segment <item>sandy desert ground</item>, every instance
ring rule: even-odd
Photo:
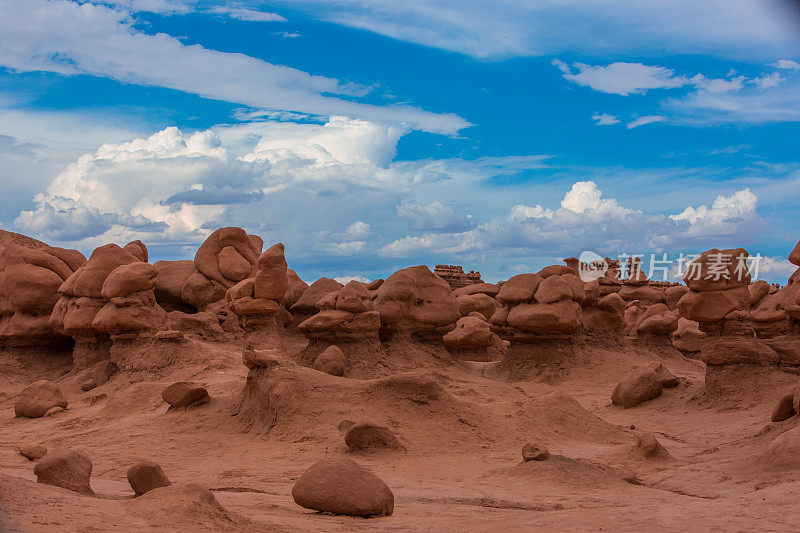
[[[790,405],[798,374],[790,355],[800,338],[784,308],[780,331],[748,330],[747,342],[784,342],[780,360],[744,360],[731,353],[729,362],[709,350],[711,332],[699,353],[678,350],[672,340],[685,308],[669,307],[670,324],[647,331],[622,315],[638,303],[626,302],[612,326],[588,321],[590,301],[582,299],[582,328],[552,337],[509,336],[509,325],[493,328],[492,346],[468,351],[442,345],[443,329],[416,327],[443,312],[414,314],[427,306],[425,290],[404,310],[415,319],[392,322],[385,293],[365,297],[380,311],[381,333],[366,327],[356,337],[340,323],[313,330],[298,328],[297,315],[277,324],[269,304],[259,310],[273,322],[244,320],[232,325],[232,308],[251,318],[233,292],[216,309],[220,327],[211,333],[190,313],[168,309],[148,335],[110,332],[111,347],[80,361],[71,343],[6,342],[0,360],[0,529],[11,531],[171,531],[404,530],[703,531],[793,531],[800,517],[795,500],[800,492],[800,424],[796,415],[773,423],[773,407],[788,394]],[[367,518],[322,513],[296,505],[291,490],[302,473],[319,459],[345,456],[368,468],[392,490],[395,505],[392,515]],[[19,452],[22,445],[80,451],[92,461],[91,495],[37,482],[33,462]],[[611,403],[612,390],[627,376],[650,368],[659,362],[679,380],[657,396],[627,409]],[[37,418],[14,415],[24,388],[39,379],[56,383],[69,404]],[[345,442],[346,430],[365,420],[385,427],[398,438],[401,448],[350,449]],[[135,496],[125,472],[140,459],[158,462],[172,484]],[[186,381],[206,388],[210,401],[170,410],[161,393],[170,384]],[[342,377],[313,369],[320,351],[338,338],[348,359]],[[523,461],[522,448],[528,442],[548,448],[547,460]],[[109,360],[116,362],[114,375],[87,385],[87,378]],[[245,278],[257,280],[272,267],[259,260]],[[56,299],[74,298],[62,284]],[[756,315],[757,301],[742,312]],[[499,293],[497,308],[510,307]],[[318,314],[339,310],[323,304]],[[730,313],[718,319],[728,327]],[[387,335],[386,326],[403,324]],[[732,329],[714,338],[730,338]]]

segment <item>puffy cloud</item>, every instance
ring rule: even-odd
[[[79,4],[65,0],[31,0],[21,3],[10,0],[0,0],[0,65],[18,71],[47,71],[66,75],[85,74],[110,78],[123,82],[174,89],[210,98],[255,107],[299,112],[317,115],[346,115],[378,122],[392,122],[431,132],[452,134],[469,125],[464,119],[453,115],[431,113],[405,105],[380,106],[355,102],[346,98],[364,95],[370,89],[360,85],[311,74],[285,66],[272,64],[241,54],[219,52],[196,45],[187,46],[177,38],[161,33],[150,35],[139,31],[127,11],[87,3]]]
[[[752,81],[756,86],[758,90],[763,91],[763,90],[778,86],[786,81],[778,72],[772,72],[774,73],[765,74],[759,77],[754,78]]]
[[[763,225],[757,213],[757,198],[749,189],[718,198],[710,205],[669,210],[675,215],[642,212],[603,194],[597,181],[565,181],[563,174],[550,184],[508,184],[491,179],[542,166],[546,156],[520,156],[499,158],[393,161],[397,143],[406,129],[335,117],[324,124],[267,121],[239,124],[187,134],[171,127],[147,137],[104,145],[64,168],[34,200],[34,208],[21,211],[15,223],[19,230],[88,251],[96,245],[140,238],[162,252],[185,258],[213,228],[234,224],[262,236],[266,242],[284,241],[293,266],[309,265],[317,275],[334,273],[385,276],[384,267],[407,264],[412,259],[426,264],[458,258],[492,266],[508,259],[508,265],[533,263],[545,256],[551,261],[589,249],[608,254],[660,248],[677,249],[745,244]],[[470,206],[471,220],[452,206]],[[608,169],[608,183],[621,171]],[[447,197],[449,205],[435,199]]]
[[[800,70],[800,63],[792,60],[782,59],[777,61],[770,64],[772,67],[780,69],[791,70]]]
[[[655,115],[649,115],[640,117],[626,124],[627,129],[633,129],[637,127],[653,123],[660,122],[665,120],[665,116]]]
[[[692,84],[696,87],[710,93],[725,93],[738,91],[743,88],[747,78],[743,76],[735,76],[735,71],[731,71],[728,75],[733,76],[728,79],[720,78],[707,78],[702,75],[697,75],[692,78]]]
[[[420,235],[408,235],[384,245],[379,251],[382,256],[407,257],[434,250],[440,254],[456,254],[468,252],[483,247],[483,243],[477,240],[478,235],[474,232],[464,232],[460,233],[431,233]]]
[[[799,268],[784,258],[778,257],[763,256],[756,260],[751,263],[751,270],[754,280],[761,279],[777,282],[785,284],[787,279]]]
[[[370,225],[362,221],[356,221],[348,227],[343,237],[347,239],[354,240],[363,239],[370,236],[372,232]]]
[[[592,181],[582,181],[574,184],[569,192],[566,193],[561,203],[561,207],[577,213],[582,213],[588,210],[596,210],[602,207],[604,211],[612,210],[618,208],[616,200],[612,199],[602,199],[602,193],[598,188],[596,183]]]
[[[718,195],[710,208],[704,204],[697,207],[688,207],[681,213],[670,215],[670,219],[678,224],[679,231],[674,232],[673,236],[666,236],[662,240],[669,243],[702,241],[712,236],[720,238],[727,237],[741,238],[742,244],[752,239],[752,234],[763,226],[763,221],[756,211],[758,198],[748,187],[729,196]]]
[[[601,126],[618,124],[620,121],[616,116],[604,113],[595,113],[592,117],[596,124]]]
[[[128,227],[132,235],[142,231],[143,227],[164,230],[163,237],[173,241],[199,238],[226,213],[228,205],[254,202],[291,184],[308,179],[323,180],[334,171],[358,166],[361,172],[353,178],[358,179],[388,163],[393,156],[395,144],[403,131],[389,126],[380,127],[367,122],[334,117],[325,125],[272,123],[234,127],[225,127],[185,135],[173,126],[148,137],[121,143],[102,145],[95,153],[82,156],[54,178],[46,191],[35,196],[36,210],[21,212],[15,223],[21,229],[56,238],[66,237],[62,229],[66,224],[78,228],[71,236],[95,237],[115,225]],[[240,157],[235,154],[247,137],[260,128],[261,140],[252,150]],[[358,221],[347,230],[351,238],[363,237],[370,227]],[[141,217],[149,222],[132,224],[130,217]],[[353,250],[356,245],[348,244],[341,249]]]
[[[573,63],[572,67],[559,60],[553,60],[553,65],[562,71],[564,78],[579,85],[590,87],[595,90],[607,93],[621,95],[642,94],[651,89],[665,89],[681,87],[689,84],[690,80],[682,76],[676,76],[673,70],[658,66],[650,66],[639,63],[631,63],[617,62],[604,66],[593,66],[582,63]],[[573,72],[573,67],[577,72]]]
[[[364,283],[370,283],[372,280],[361,275],[344,275],[346,276],[341,276],[333,278],[336,281],[342,284],[346,284],[351,281],[356,281]]]
[[[521,204],[513,207],[507,216],[495,218],[469,231],[449,233],[424,233],[420,235],[407,235],[382,247],[380,254],[398,257],[417,257],[427,252],[464,257],[494,252],[506,257],[525,257],[534,254],[538,257],[565,257],[589,249],[603,254],[638,253],[648,250],[681,250],[747,243],[763,224],[756,211],[757,198],[747,188],[727,196],[719,196],[712,206],[690,207],[676,215],[649,214],[622,206],[615,198],[605,198],[594,181],[575,182],[563,197],[560,208],[555,209]]]
[[[426,204],[408,203],[396,206],[396,211],[399,217],[408,221],[411,229],[418,230],[443,231],[462,231],[472,226],[470,215],[465,216],[455,211],[452,207],[437,200]]]
[[[552,218],[554,212],[550,209],[547,209],[538,204],[534,206],[528,206],[523,204],[519,204],[512,207],[508,217],[511,222],[522,222],[529,219]]]

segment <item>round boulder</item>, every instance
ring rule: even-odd
[[[367,422],[364,422],[353,425],[345,434],[345,442],[351,451],[397,450],[404,449],[395,435],[387,427],[381,426]]]
[[[162,393],[162,398],[166,403],[170,404],[170,409],[183,408],[208,402],[210,398],[206,389],[190,382],[176,382],[166,388]]]
[[[391,515],[394,507],[394,497],[392,492],[382,480],[356,462],[346,458],[331,458],[321,460],[307,469],[296,482],[292,490],[292,496],[295,502],[302,507],[335,514],[366,517]]]
[[[663,387],[663,381],[661,376],[652,368],[646,368],[641,370],[637,370],[630,373],[617,385],[612,394],[612,404],[626,408],[633,407],[658,396],[662,393]]]
[[[34,473],[37,477],[37,482],[62,488],[89,495],[94,495],[90,485],[90,477],[93,466],[91,460],[85,455],[79,452],[70,450],[56,450],[48,453],[38,460],[34,468]]]
[[[130,467],[127,471],[127,478],[132,488],[137,496],[144,494],[153,489],[171,485],[171,483],[159,465],[152,461],[140,461]]]
[[[342,350],[335,345],[331,345],[324,350],[315,360],[313,366],[314,369],[320,371],[336,376],[342,376],[344,373],[346,362],[346,357]]]
[[[32,461],[35,461],[47,454],[47,449],[45,446],[38,444],[24,444],[18,447],[21,455]]]
[[[19,399],[14,403],[15,416],[20,417],[39,418],[45,415],[47,411],[55,407],[67,408],[67,401],[60,389],[57,385],[49,381],[43,380],[39,380],[26,387],[21,393]]]

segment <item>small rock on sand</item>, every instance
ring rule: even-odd
[[[522,454],[524,461],[543,461],[549,458],[549,452],[547,448],[539,444],[528,443],[523,446],[522,450]]]

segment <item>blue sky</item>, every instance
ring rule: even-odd
[[[0,185],[0,227],[87,252],[100,244],[142,239],[155,259],[189,258],[211,229],[237,224],[271,242],[284,241],[289,262],[308,281],[323,275],[374,279],[411,264],[455,263],[483,271],[486,280],[504,279],[591,249],[603,255],[698,252],[713,247],[742,246],[765,257],[761,277],[784,281],[793,269],[784,259],[798,239],[800,84],[800,13],[793,2],[759,0],[664,1],[655,6],[629,0],[459,2],[343,0],[335,3],[306,0],[226,3],[184,0],[71,1],[67,0],[0,0]]]

